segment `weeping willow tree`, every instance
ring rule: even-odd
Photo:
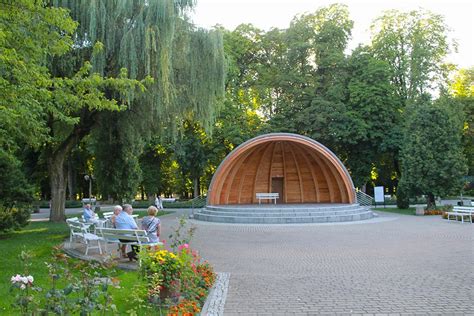
[[[198,28],[188,21],[186,14],[196,3],[192,0],[120,0],[114,1],[80,0],[55,0],[54,5],[69,8],[73,19],[79,22],[76,37],[77,48],[74,53],[82,60],[91,60],[94,71],[107,76],[116,76],[122,68],[126,68],[131,78],[140,80],[150,75],[154,80],[154,84],[148,88],[148,93],[134,103],[140,105],[144,103],[166,127],[177,122],[176,118],[183,117],[191,113],[209,127],[224,91],[224,56],[222,35],[216,31],[210,31]],[[94,45],[101,47],[99,53],[93,54]]]
[[[224,57],[221,33],[195,28],[186,17],[186,12],[194,6],[193,0],[119,0],[113,1],[99,0],[52,0],[51,5],[69,9],[72,18],[79,23],[73,37],[74,42],[73,49],[65,56],[53,60],[51,64],[53,76],[70,77],[86,62],[90,62],[95,78],[116,78],[124,75],[124,68],[131,79],[144,80],[150,76],[153,80],[146,80],[147,93],[137,94],[129,84],[124,101],[118,106],[103,107],[83,106],[76,111],[68,129],[61,129],[59,140],[47,146],[45,152],[48,162],[52,194],[51,221],[64,220],[64,211],[66,180],[64,169],[65,158],[76,144],[99,128],[102,134],[97,139],[109,139],[119,127],[122,140],[131,140],[138,135],[143,138],[149,137],[151,129],[174,131],[181,120],[193,114],[204,126],[210,127],[224,90]],[[103,141],[96,159],[111,160],[109,148],[124,144]],[[123,98],[123,93],[119,94],[112,86],[96,92],[111,100]],[[120,158],[138,159],[137,155],[129,155],[131,149],[127,152],[121,151]],[[135,126],[129,129],[117,126],[117,122]],[[58,130],[52,117],[50,129]],[[123,167],[137,165],[132,161],[128,161]],[[139,149],[133,147],[133,152],[138,153]],[[110,179],[117,181],[127,181],[123,179]],[[108,115],[116,111],[118,115]],[[107,122],[113,126],[106,128]]]

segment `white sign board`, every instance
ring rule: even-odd
[[[374,192],[375,202],[379,202],[383,203],[384,201],[384,187],[382,186],[376,186],[378,187],[374,187]]]

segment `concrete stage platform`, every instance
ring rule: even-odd
[[[373,218],[373,213],[369,208],[355,204],[339,204],[335,203],[329,204],[321,204],[269,204],[229,205],[209,205],[194,214],[194,219],[203,221],[229,223],[269,224],[306,223],[340,222],[364,220]]]

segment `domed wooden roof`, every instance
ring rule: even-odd
[[[273,133],[256,137],[242,144],[232,151],[222,162],[213,177],[208,193],[208,205],[235,204],[257,204],[256,193],[279,192],[280,196],[279,203],[355,203],[355,193],[352,180],[347,170],[339,159],[325,146],[307,137],[295,134],[285,133]]]

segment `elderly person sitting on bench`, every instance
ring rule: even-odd
[[[116,228],[116,219],[117,217],[123,210],[122,206],[118,205],[115,205],[113,209],[113,214],[110,218],[110,221],[113,228]]]
[[[150,206],[147,211],[148,215],[142,219],[142,229],[146,231],[147,233],[147,237],[149,238],[150,242],[154,243],[159,242],[159,238],[161,230],[161,228],[160,219],[155,216],[158,212],[158,208],[154,206]]]
[[[132,216],[133,209],[130,204],[125,204],[122,211],[116,216],[115,221],[115,227],[118,229],[139,229],[135,221]],[[125,251],[126,249],[126,244],[122,244],[121,251],[122,257],[126,258],[128,256],[130,260],[136,256],[136,252],[135,246],[132,245],[132,251],[127,254]],[[121,242],[125,243],[129,242],[126,240],[121,240]]]
[[[98,220],[97,214],[93,211],[90,204],[86,204],[84,207],[83,214],[84,221],[89,223],[98,224],[99,221]]]

